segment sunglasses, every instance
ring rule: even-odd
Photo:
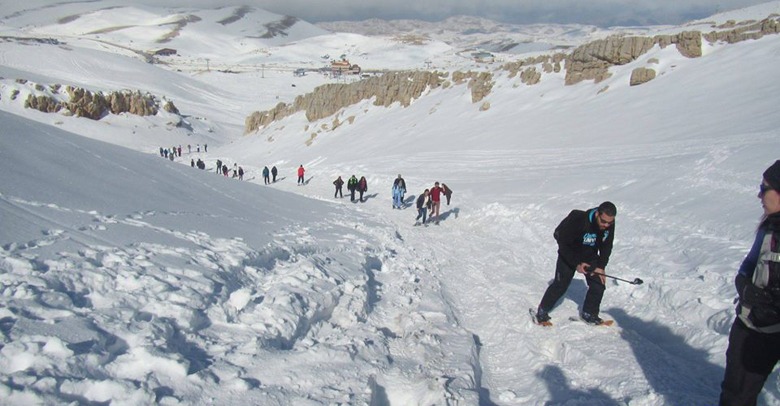
[[[604,226],[609,226],[613,224],[614,223],[614,219],[610,221],[608,221],[604,220],[600,215],[598,216],[596,216],[598,220],[600,223],[606,225]]]
[[[763,196],[766,192],[770,190],[774,190],[772,187],[763,183],[761,183],[759,187],[759,195]]]

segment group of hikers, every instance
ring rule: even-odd
[[[159,152],[161,157],[163,157],[172,160],[177,156],[180,157],[182,156],[182,145],[177,146],[179,147],[173,146],[169,148],[160,147]],[[187,146],[189,155],[192,153],[192,147],[189,143]],[[200,149],[200,144],[196,144],[196,150],[199,154],[201,147]],[[204,144],[204,152],[207,152],[207,144]]]
[[[430,210],[430,219],[436,218],[437,224],[440,217],[441,196],[444,195],[448,206],[451,200],[452,191],[446,184],[435,182],[433,187],[425,190],[420,194],[416,200],[416,205],[418,212],[415,225],[425,224],[428,220],[427,215]],[[401,174],[393,181],[392,190],[392,209],[402,209],[405,195],[407,191],[406,183]],[[356,202],[355,193],[359,193],[359,201],[364,203],[364,194],[368,188],[366,177],[362,175],[359,180],[356,175],[352,175],[347,182],[347,187],[350,192],[351,201]],[[335,191],[334,198],[343,198],[343,189],[344,181],[340,175],[332,182],[335,186]],[[422,218],[422,222],[418,221]]]
[[[347,180],[347,187],[350,193],[350,198],[352,202],[356,202],[355,193],[359,193],[359,201],[364,203],[364,194],[368,189],[368,185],[365,176],[361,176],[359,180],[354,174]],[[341,176],[338,176],[336,180],[332,182],[335,186],[335,191],[334,198],[338,197],[343,198],[343,188],[344,182]]]
[[[450,205],[452,191],[446,184],[442,183],[440,187],[439,182],[435,182],[433,187],[429,189],[425,189],[417,198],[416,203],[418,214],[415,220],[418,221],[422,219],[422,223],[416,222],[415,225],[426,224],[426,221],[435,221],[435,225],[439,223],[440,218],[441,196],[445,195],[447,205]],[[427,217],[428,212],[430,212],[430,216],[428,220]]]
[[[216,162],[216,173],[221,174],[227,178],[231,172],[227,165],[223,163],[219,158]],[[232,170],[232,178],[238,178],[239,180],[243,180],[244,172],[243,168],[234,163]]]
[[[271,183],[275,183],[277,177],[278,171],[275,165],[270,169],[266,166],[263,167],[262,173],[264,184],[267,185]],[[273,179],[271,181],[271,177],[272,175]]]

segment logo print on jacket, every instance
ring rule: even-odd
[[[597,234],[593,233],[585,233],[583,236],[583,245],[592,247],[595,246],[597,238]]]

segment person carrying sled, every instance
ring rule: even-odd
[[[358,184],[358,180],[354,174],[353,174],[348,181],[347,185],[350,192],[351,200],[353,203],[355,200],[355,193],[357,189]]]
[[[298,178],[297,183],[299,185],[305,184],[304,178],[305,172],[303,165],[300,165],[297,171]]]
[[[548,287],[537,309],[536,320],[540,323],[546,323],[550,321],[549,313],[568,288],[576,271],[585,275],[588,288],[580,316],[582,320],[590,324],[598,325],[604,322],[599,316],[600,305],[605,289],[605,269],[610,258],[614,238],[616,206],[607,200],[597,207],[586,211],[574,210],[555,228],[554,236],[558,245],[558,255],[554,282]]]
[[[756,232],[756,237],[750,250],[739,268],[735,281],[736,288],[738,295],[737,316],[730,330],[728,348],[726,352],[726,366],[721,387],[720,406],[755,405],[765,382],[780,358],[780,159],[764,171],[757,197],[761,200],[764,213]]]
[[[367,192],[368,187],[367,186],[367,181],[365,177],[361,176],[360,180],[358,182],[357,189],[359,193],[359,198],[362,203],[364,201],[363,196],[365,192]]]
[[[265,186],[266,185],[268,185],[270,183],[269,170],[267,166],[264,166],[263,171],[262,169],[262,174]]]
[[[339,197],[343,198],[343,191],[342,189],[344,182],[341,176],[338,176],[336,180],[332,183],[335,185],[335,191],[334,198]]]

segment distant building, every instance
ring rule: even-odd
[[[342,74],[361,74],[361,68],[356,64],[352,65],[347,59],[342,59],[337,61],[332,59],[331,64],[331,72],[333,76],[338,76]]]
[[[486,52],[476,52],[471,54],[472,57],[475,61],[480,62],[493,62],[495,61],[495,57],[492,53]]]
[[[164,48],[153,51],[153,55],[158,56],[170,56],[177,55],[177,50],[175,49],[167,48]]]

